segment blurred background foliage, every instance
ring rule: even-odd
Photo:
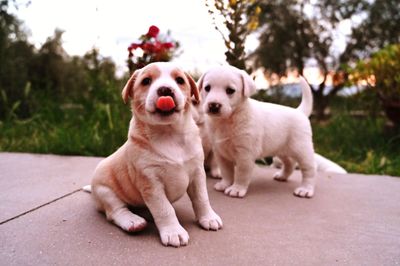
[[[386,174],[400,176],[400,131],[398,123],[387,118],[386,105],[382,99],[388,97],[395,107],[399,99],[399,57],[392,49],[398,49],[400,41],[400,0],[372,1],[367,0],[309,1],[285,0],[268,1],[246,0],[240,1],[206,0],[211,16],[222,18],[222,24],[215,25],[220,32],[227,48],[226,59],[230,64],[249,70],[263,68],[267,77],[286,75],[288,70],[295,69],[301,74],[309,59],[313,59],[321,74],[321,82],[313,86],[315,105],[312,121],[316,151],[342,165],[349,171],[374,174]],[[103,57],[98,50],[92,49],[83,56],[70,56],[64,50],[62,41],[63,31],[57,30],[39,48],[28,42],[21,20],[7,11],[14,1],[0,0],[0,151],[12,151],[77,155],[106,156],[112,153],[125,141],[131,112],[121,99],[121,90],[130,73],[119,79],[115,74],[116,66],[110,58]],[[258,99],[297,107],[300,100],[299,93],[292,93],[294,84],[278,84],[269,90],[260,90],[254,97]],[[338,50],[335,44],[337,30],[343,20],[351,23],[352,33],[346,37],[346,47]],[[251,53],[246,53],[244,46],[247,37],[252,32],[259,36],[260,46]],[[374,74],[375,83],[361,83],[367,79],[365,75]],[[391,90],[390,96],[382,96],[385,90]]]
[[[83,56],[69,56],[63,48],[62,43],[63,32],[56,29],[53,36],[49,37],[41,47],[37,48],[27,41],[26,33],[21,30],[23,23],[7,11],[10,1],[0,0],[0,7],[0,151],[19,151],[45,153],[93,155],[104,156],[113,152],[118,145],[122,144],[126,137],[127,127],[130,117],[129,107],[123,105],[120,96],[120,90],[125,83],[115,76],[116,66],[112,60],[101,56],[98,50],[94,49],[88,52]]]
[[[360,60],[369,58],[374,53],[390,44],[400,43],[400,0],[375,1],[365,0],[321,0],[317,1],[309,0],[277,0],[273,1],[261,0],[227,1],[223,0],[205,0],[212,16],[218,13],[223,19],[221,23],[214,22],[215,26],[222,34],[228,51],[226,57],[229,63],[243,69],[254,69],[263,68],[267,77],[287,75],[288,70],[296,69],[298,73],[304,73],[305,68],[310,66],[310,59],[312,59],[311,67],[318,68],[321,80],[312,87],[315,101],[314,114],[320,120],[325,119],[331,100],[348,85],[348,73],[345,66],[351,65]],[[249,33],[254,31],[258,34],[260,43],[257,49],[248,55],[243,48]],[[342,35],[343,28],[350,28],[352,33]]]

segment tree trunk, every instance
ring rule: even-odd
[[[327,117],[326,110],[329,104],[329,99],[330,101],[329,95],[324,95],[325,84],[321,83],[316,90],[312,86],[312,89],[314,106],[313,107],[315,116],[318,121],[325,120]]]
[[[316,119],[319,121],[327,119],[327,115],[326,110],[329,104],[329,98],[324,95],[318,91],[317,90],[314,94],[314,110]]]

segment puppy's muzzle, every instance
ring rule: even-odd
[[[157,93],[158,96],[172,96],[170,97],[174,98],[174,93],[171,88],[163,86],[163,87],[158,88]]]
[[[221,107],[222,105],[220,103],[212,102],[208,104],[208,113],[215,114],[219,114],[220,112]]]
[[[176,107],[177,106],[174,91],[169,87],[163,86],[157,89],[157,93],[158,97],[164,97],[168,96],[171,97],[174,102],[173,106],[170,107],[172,108],[162,109],[164,108],[159,109],[157,106],[156,112],[161,115],[164,116],[168,116],[178,111]]]

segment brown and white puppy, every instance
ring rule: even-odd
[[[303,95],[301,104],[297,109],[269,103],[260,102],[249,98],[256,90],[254,82],[247,73],[232,66],[220,66],[209,69],[199,80],[198,84],[199,88],[205,95],[203,107],[208,116],[209,133],[214,144],[213,148],[222,174],[222,180],[216,184],[214,188],[232,197],[243,197],[247,193],[256,159],[272,156],[278,156],[283,163],[283,168],[275,174],[274,178],[279,181],[285,181],[293,173],[295,161],[299,164],[303,177],[302,184],[293,192],[296,196],[309,198],[314,195],[314,191],[316,176],[311,126],[308,117],[312,109],[312,95],[310,87],[302,77],[300,83]]]
[[[130,211],[127,206],[147,206],[153,217],[163,244],[177,247],[188,244],[189,236],[187,232],[180,224],[171,203],[179,199],[187,192],[192,202],[197,221],[205,230],[217,230],[222,228],[222,222],[219,216],[211,208],[206,187],[206,180],[203,164],[204,157],[198,129],[191,115],[191,95],[199,101],[199,92],[192,78],[181,70],[171,63],[154,63],[134,72],[121,93],[125,102],[130,101],[133,114],[130,124],[127,141],[114,153],[99,163],[95,171],[92,183],[92,193],[100,210],[105,212],[107,218],[125,231],[132,232],[140,231],[147,225],[146,220]],[[172,97],[175,107],[167,111],[160,110],[157,106],[157,102],[160,97]]]

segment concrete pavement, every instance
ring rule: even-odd
[[[178,249],[162,246],[153,222],[143,233],[128,234],[106,221],[105,216],[97,212],[90,195],[80,190],[82,186],[89,184],[93,170],[101,158],[26,154],[20,153],[0,153],[0,265],[236,265],[400,265],[400,177],[350,174],[346,175],[319,173],[319,182],[314,199],[301,199],[293,196],[292,191],[300,183],[300,174],[296,171],[288,183],[273,182],[271,169],[259,167],[245,199],[233,199],[213,190],[214,179],[208,179],[209,196],[213,207],[223,220],[224,229],[215,233],[203,230],[195,223],[190,201],[186,196],[174,204],[178,217],[190,236],[189,245]],[[143,211],[144,216],[150,218],[149,214]]]

